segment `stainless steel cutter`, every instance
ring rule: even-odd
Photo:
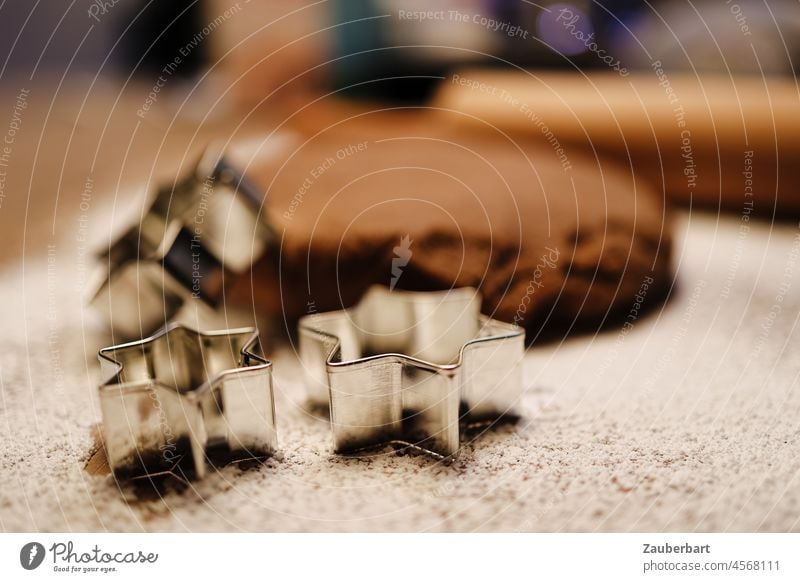
[[[517,406],[521,393],[521,363],[524,350],[524,331],[518,326],[495,320],[480,314],[480,297],[476,289],[462,288],[439,292],[409,292],[374,286],[356,307],[346,310],[306,315],[299,323],[300,356],[306,371],[311,401],[329,404],[335,452],[343,453],[389,442],[418,448],[446,458],[459,450],[461,422],[517,415]]]
[[[172,185],[159,189],[139,222],[133,225],[99,256],[103,271],[91,302],[93,306],[105,314],[116,337],[132,339],[149,335],[172,320],[184,305],[193,300],[201,315],[209,313],[222,299],[225,282],[234,274],[246,271],[263,252],[273,233],[261,214],[262,193],[226,160],[219,148],[209,148],[201,158],[192,173]]]
[[[202,333],[179,324],[172,324],[153,336],[142,340],[100,349],[99,357],[106,380],[99,388],[106,451],[110,468],[119,477],[131,477],[170,471],[185,457],[191,462],[180,464],[200,479],[207,473],[206,459],[213,462],[256,458],[271,454],[276,449],[277,441],[272,382],[271,364],[260,355],[258,332],[255,328],[248,328]]]

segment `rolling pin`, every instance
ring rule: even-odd
[[[664,70],[657,60],[650,69],[623,77],[609,72],[587,74],[473,69],[456,72],[444,80],[432,104],[474,131],[502,131],[512,136],[535,138],[555,150],[568,172],[571,153],[580,151],[613,157],[653,183],[672,200],[685,205],[767,216],[800,218],[800,195],[796,192],[800,177],[800,90],[793,79],[776,78],[705,76],[699,78]]]

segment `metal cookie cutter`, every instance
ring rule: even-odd
[[[245,271],[263,252],[271,237],[271,230],[260,215],[262,193],[222,156],[218,149],[209,148],[201,158],[192,173],[170,186],[159,190],[139,223],[130,228],[99,257],[105,271],[91,303],[105,313],[116,335],[130,339],[150,334],[172,319],[188,300],[196,299],[201,314],[213,309],[222,298],[224,281],[232,274]]]
[[[108,463],[116,475],[123,478],[171,471],[183,457],[192,462],[184,465],[200,479],[206,474],[206,457],[213,461],[255,458],[270,454],[276,449],[277,439],[272,384],[271,364],[260,355],[258,333],[254,327],[201,333],[179,324],[173,324],[148,339],[100,349],[99,357],[104,375],[108,380],[99,388]]]
[[[464,288],[441,292],[406,292],[374,286],[356,307],[346,310],[304,316],[299,323],[300,356],[307,373],[311,400],[320,403],[329,402],[335,452],[354,451],[382,443],[392,442],[423,449],[438,456],[450,456],[458,451],[460,440],[460,420],[477,420],[518,415],[515,407],[521,394],[521,362],[524,350],[524,332],[520,327],[495,320],[480,314],[480,297],[476,289]]]

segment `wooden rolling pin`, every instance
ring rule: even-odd
[[[512,135],[534,136],[558,151],[567,172],[570,156],[589,152],[613,156],[664,190],[671,199],[684,204],[766,216],[800,217],[800,196],[797,191],[800,175],[800,90],[794,79],[706,76],[698,78],[665,71],[656,63],[651,70],[623,77],[613,73],[590,74],[483,70],[464,70],[446,78],[432,105],[458,113],[459,122],[478,131],[501,130]]]

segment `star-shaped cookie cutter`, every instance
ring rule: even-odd
[[[277,446],[277,438],[272,383],[271,364],[260,355],[258,331],[253,327],[203,333],[179,324],[172,324],[150,338],[105,348],[99,351],[102,372],[107,379],[99,388],[106,453],[112,471],[121,478],[160,473],[172,470],[181,458],[188,458],[188,472],[201,479],[207,473],[206,458],[212,462],[258,458],[274,453]]]
[[[224,284],[231,274],[245,271],[264,251],[273,233],[261,213],[262,193],[224,157],[219,147],[209,147],[190,174],[172,185],[159,189],[138,223],[131,226],[98,257],[103,269],[91,301],[92,305],[105,314],[116,336],[125,339],[142,337],[154,332],[171,320],[188,301],[195,300],[199,315],[207,317],[222,298]]]
[[[520,327],[492,319],[480,313],[480,297],[476,289],[462,288],[439,292],[408,292],[373,286],[355,308],[304,316],[299,323],[299,352],[306,371],[310,400],[329,405],[334,448],[337,453],[352,452],[385,443],[396,443],[421,449],[442,457],[454,455],[460,447],[460,422],[518,416],[517,406],[521,393],[521,363],[524,350],[524,332]]]

